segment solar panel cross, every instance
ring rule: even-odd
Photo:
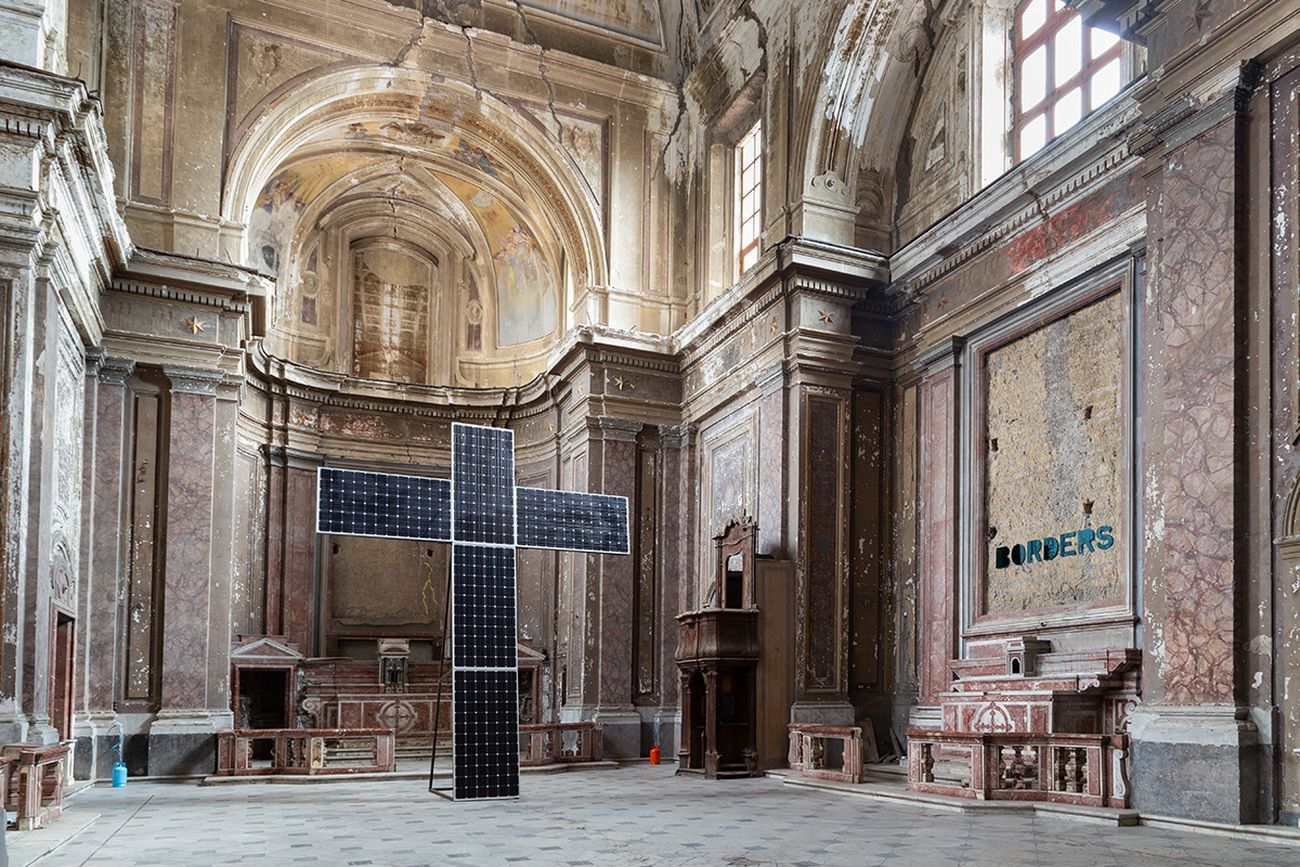
[[[451,480],[321,467],[318,480],[317,529],[319,533],[451,542],[453,795],[456,800],[518,797],[518,691],[515,574],[515,548],[522,547],[613,554],[629,554],[628,505],[625,497],[515,486],[512,430],[456,423],[452,424],[452,469]]]

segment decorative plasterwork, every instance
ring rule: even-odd
[[[1076,133],[1062,137],[960,206],[951,216],[925,232],[888,258],[892,282],[889,290],[904,299],[911,298],[942,277],[1033,224],[1047,218],[1052,210],[1061,208],[1119,172],[1136,168],[1140,161],[1128,149],[1126,132],[1135,126],[1139,117],[1137,104],[1131,97],[1121,98],[1085,119]]]
[[[302,660],[303,656],[285,644],[268,637],[264,637],[233,649],[230,655],[232,662],[257,660],[265,662],[269,661],[290,662]]]
[[[98,104],[80,82],[13,65],[0,65],[0,127],[10,144],[0,163],[17,160],[23,167],[6,178],[31,177],[32,166],[40,167],[29,188],[6,187],[5,197],[12,201],[0,216],[0,247],[18,250],[29,261],[39,262],[63,297],[83,344],[99,345],[104,325],[95,300],[99,290],[131,252],[131,243],[114,201],[113,174]]]

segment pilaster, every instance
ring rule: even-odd
[[[636,565],[633,557],[597,555],[587,555],[588,609],[588,645],[596,671],[594,720],[604,723],[605,754],[616,759],[641,756],[641,716],[633,704],[634,686],[633,619],[636,589]],[[601,416],[589,420],[589,485],[592,490],[627,497],[633,515],[637,506],[637,437],[643,426],[641,422]]]
[[[1143,346],[1147,385],[1143,398],[1143,464],[1148,492],[1144,517],[1144,703],[1132,722],[1134,803],[1144,811],[1231,822],[1258,821],[1259,732],[1239,706],[1248,679],[1241,653],[1246,641],[1239,616],[1247,576],[1238,546],[1249,530],[1239,522],[1248,428],[1241,406],[1247,389],[1242,356],[1250,350],[1242,327],[1246,230],[1243,203],[1247,198],[1246,100],[1258,81],[1259,68],[1247,62],[1230,73],[1215,71],[1149,118],[1130,146],[1146,160],[1150,230]]]
[[[223,378],[221,373],[198,368],[168,368],[163,369],[169,381],[168,469],[163,517],[165,545],[163,605],[167,613],[162,630],[161,708],[149,731],[149,774],[154,775],[191,775],[212,773],[215,750],[214,731],[231,723],[229,707],[209,692],[210,631],[215,608],[212,585],[215,559],[229,554],[215,551],[214,528],[222,516],[214,514],[217,452],[217,390]]]
[[[956,337],[933,346],[921,355],[916,365],[921,377],[918,388],[920,486],[918,510],[920,613],[919,707],[912,709],[911,722],[915,725],[938,725],[938,694],[947,689],[951,681],[950,662],[959,656],[957,541],[960,488],[958,472],[960,402],[957,372],[964,343]]]

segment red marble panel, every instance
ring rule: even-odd
[[[1154,324],[1163,340],[1161,366],[1163,439],[1160,484],[1164,499],[1163,588],[1165,603],[1163,630],[1166,700],[1172,703],[1232,702],[1233,698],[1234,580],[1234,499],[1236,431],[1234,416],[1236,344],[1236,193],[1235,122],[1227,121],[1183,146],[1165,159],[1164,172],[1154,191],[1153,209],[1159,213],[1158,245],[1151,267]]]
[[[291,642],[305,648],[311,647],[314,630],[311,613],[315,581],[316,534],[315,530],[316,472],[314,468],[289,467],[285,471],[285,489],[284,558],[281,607],[283,619],[283,632]]]
[[[87,692],[85,707],[91,710],[104,710],[113,708],[115,670],[118,663],[116,618],[97,616],[116,609],[119,604],[119,578],[122,574],[123,490],[127,483],[123,476],[125,437],[124,418],[129,395],[121,377],[115,381],[101,381],[98,388],[93,494],[94,502],[93,518],[95,529],[91,558],[93,579],[90,585],[89,610],[97,614],[89,618],[86,635]]]
[[[925,378],[920,385],[920,497],[918,525],[921,597],[920,632],[920,701],[925,704],[935,704],[950,682],[949,663],[956,656],[955,557],[956,471],[955,368],[949,367]]]
[[[598,574],[599,636],[598,648],[588,648],[598,653],[597,665],[599,670],[599,703],[604,706],[629,705],[632,700],[632,646],[635,587],[635,558],[630,556],[606,555],[590,555],[588,562],[588,575]],[[636,471],[636,442],[630,439],[606,437],[595,445],[601,450],[602,493],[627,496],[633,513],[637,508]]]
[[[268,634],[285,634],[282,616],[282,593],[284,570],[285,494],[284,490],[285,466],[272,463],[267,470],[268,486],[265,605],[265,628]]]
[[[163,606],[166,612],[162,642],[162,701],[165,708],[206,708],[207,652],[212,521],[215,396],[174,391],[171,398],[166,524],[166,556]]]
[[[805,404],[808,415],[807,503],[807,540],[805,580],[807,655],[803,682],[807,689],[834,690],[842,687],[839,656],[840,634],[844,627],[841,617],[845,572],[841,546],[845,506],[842,495],[841,480],[845,458],[843,444],[843,402],[810,397]]]

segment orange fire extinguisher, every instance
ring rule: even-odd
[[[660,732],[661,716],[660,712],[656,712],[654,720],[653,733],[653,744],[649,752],[649,761],[651,765],[659,765],[661,760],[661,752],[659,744],[660,740]]]

